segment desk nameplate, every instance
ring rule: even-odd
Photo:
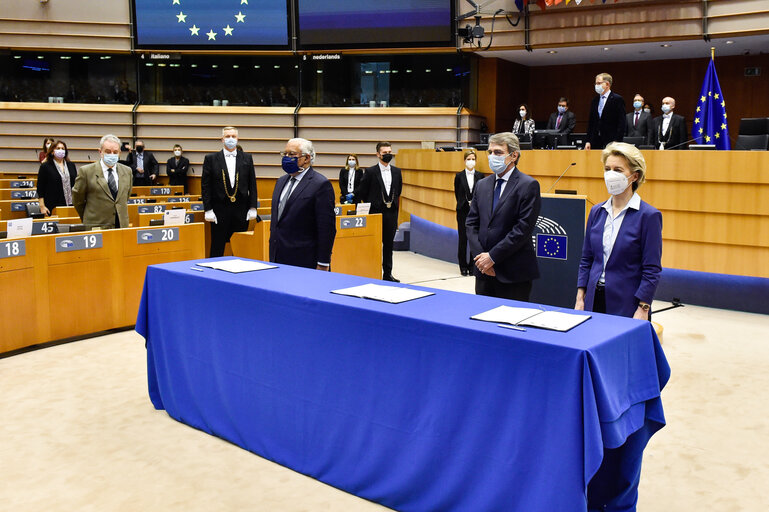
[[[129,198],[127,202],[127,204],[144,204],[146,203],[146,199],[144,198]]]
[[[137,230],[137,244],[159,243],[164,242],[171,242],[179,240],[179,227],[165,227],[167,228],[143,229]]]
[[[150,188],[150,195],[169,195],[173,192],[172,191],[170,187],[154,187]]]
[[[60,236],[55,239],[56,252],[68,252],[101,248],[103,242],[101,233],[89,233],[91,234],[76,235]]]
[[[357,217],[352,217],[340,219],[340,229],[344,229],[365,228],[367,218],[363,216],[355,216]]]
[[[21,256],[26,256],[26,247],[25,240],[14,240],[4,241],[0,242],[0,259],[5,258],[9,258]]]
[[[11,211],[26,211],[26,206],[29,202],[12,202],[11,205]]]
[[[19,190],[11,190],[11,199],[32,199],[37,198],[37,191],[34,189],[23,189]]]
[[[165,211],[167,207],[164,205],[151,204],[147,205],[140,205],[138,208],[138,213],[161,213]]]
[[[34,181],[30,180],[15,180],[10,182],[10,188],[33,188],[35,185]]]
[[[177,196],[173,197],[168,197],[167,202],[171,203],[186,202],[190,202],[192,198],[188,197],[180,196]]]
[[[59,221],[46,221],[44,222],[39,222],[33,223],[32,228],[32,235],[51,234],[58,233],[59,231],[58,227]]]

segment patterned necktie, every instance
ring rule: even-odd
[[[560,123],[562,118],[562,114],[559,114],[555,127],[557,129],[559,129]]]
[[[108,186],[113,197],[113,199],[116,199],[117,195],[117,186],[114,175],[114,171],[112,168],[108,168]]]
[[[501,194],[502,186],[505,180],[501,178],[497,178],[496,182],[493,199],[492,212],[494,211],[499,201]]]
[[[287,189],[287,191],[281,199],[279,203],[278,214],[278,220],[281,218],[286,204],[288,200],[293,188],[296,181],[296,177],[291,177]]]

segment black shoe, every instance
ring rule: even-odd
[[[399,280],[395,278],[390,274],[389,275],[385,275],[383,278],[383,280],[392,282],[396,282],[396,283],[400,282]]]

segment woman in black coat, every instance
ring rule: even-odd
[[[190,167],[190,163],[188,159],[182,155],[182,148],[178,143],[173,147],[174,156],[167,160],[166,171],[169,178],[169,183],[171,186],[178,185],[182,185],[184,189],[185,194],[187,190],[186,184],[188,171]]]
[[[466,276],[472,275],[472,271],[474,267],[473,258],[474,254],[470,254],[468,259],[468,244],[465,224],[476,183],[486,176],[482,172],[475,171],[476,161],[476,151],[472,148],[464,151],[465,168],[455,175],[454,184],[454,189],[456,200],[456,211],[458,238],[458,259],[461,275]]]
[[[340,203],[345,204],[349,203],[358,204],[362,200],[354,195],[354,190],[358,188],[364,173],[364,169],[359,166],[358,157],[354,154],[348,154],[346,161],[346,165],[340,169],[339,179],[340,197]]]
[[[72,190],[77,174],[76,166],[68,158],[68,150],[66,144],[61,140],[54,143],[45,160],[40,166],[37,179],[37,193],[41,212],[50,216],[56,206],[72,206]]]

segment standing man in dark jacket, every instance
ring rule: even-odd
[[[624,98],[610,90],[614,79],[607,73],[601,73],[595,77],[595,91],[598,96],[594,97],[591,103],[587,134],[586,150],[593,149],[602,149],[609,143],[615,141],[622,141],[625,134],[626,112]]]
[[[675,100],[671,97],[664,97],[662,104],[662,115],[654,119],[654,145],[656,149],[665,150],[684,150],[688,149],[687,143],[687,132],[686,122],[684,117],[674,113],[675,105]]]
[[[174,156],[168,159],[166,166],[166,172],[169,178],[169,185],[174,186],[180,185],[184,187],[184,193],[186,193],[187,174],[190,169],[190,163],[188,159],[182,155],[183,151],[181,145],[177,144],[173,148]]]
[[[634,110],[626,115],[626,125],[625,136],[634,137],[644,137],[642,145],[650,145],[654,143],[653,126],[653,120],[649,112],[644,111],[643,106],[646,100],[639,94],[635,94],[633,104]]]
[[[158,167],[158,163],[152,152],[146,150],[143,140],[137,140],[135,144],[135,149],[130,152],[126,161],[128,166],[131,167],[133,174],[133,186],[148,186],[153,184],[159,171]]]

